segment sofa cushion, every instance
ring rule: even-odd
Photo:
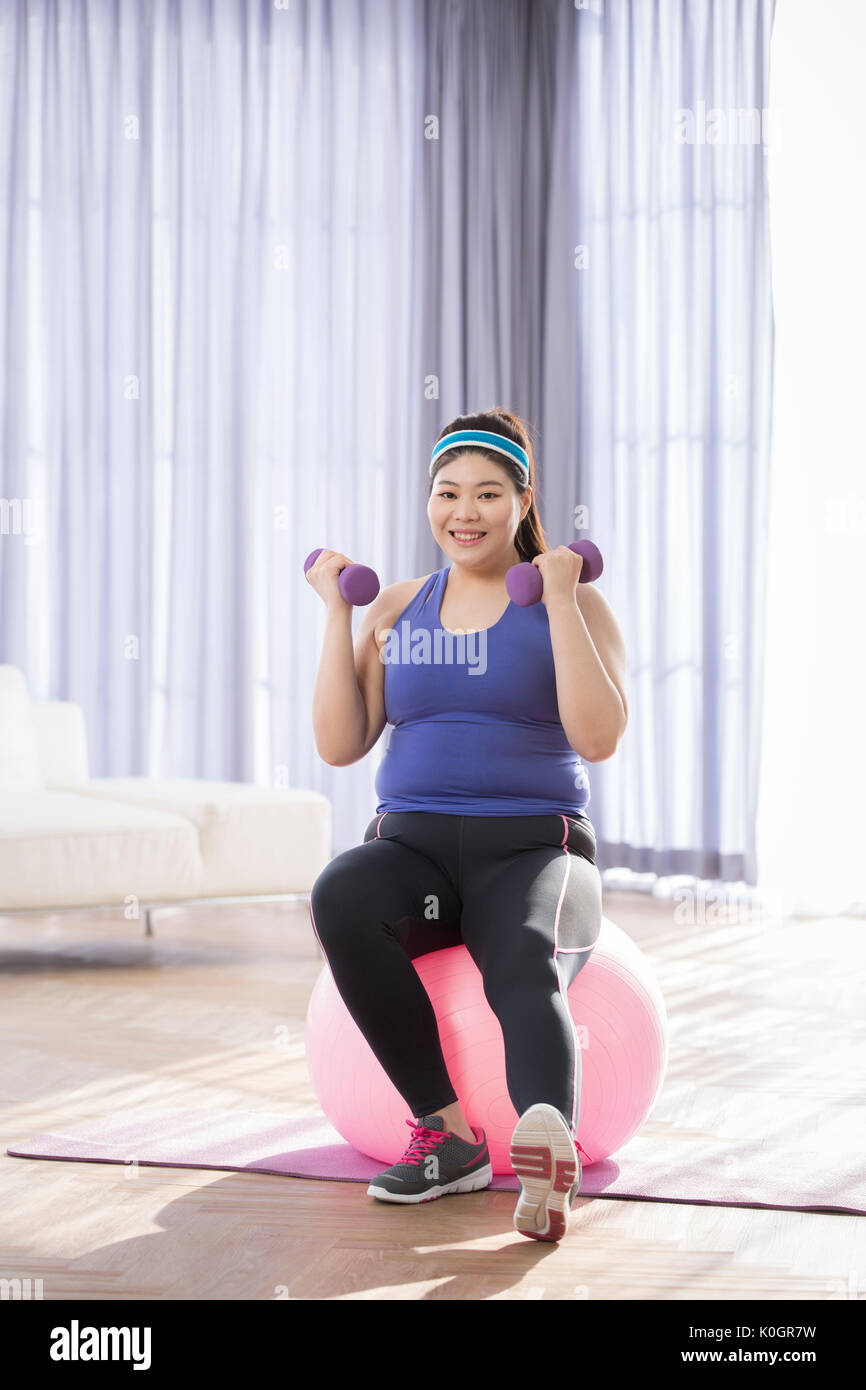
[[[64,701],[35,701],[32,707],[39,748],[43,781],[46,789],[76,788],[88,778],[87,740],[83,709],[78,703]]]
[[[331,857],[332,809],[328,797],[313,791],[187,778],[140,778],[93,778],[75,790],[83,795],[174,812],[188,819],[197,827],[201,856],[203,897],[306,893]]]
[[[125,903],[131,898],[145,900],[179,900],[200,895],[202,877],[197,828],[188,818],[159,809],[105,801],[75,793],[21,788],[14,790],[0,788],[0,910],[6,909]]]
[[[0,664],[0,789],[14,787],[41,789],[43,784],[38,740],[31,699],[23,673],[16,666]]]

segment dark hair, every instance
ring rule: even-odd
[[[527,486],[532,486],[533,492],[530,507],[517,529],[514,543],[522,562],[531,561],[538,555],[548,550],[537,508],[536,473],[529,425],[517,416],[498,406],[481,413],[456,417],[440,431],[437,442],[451,432],[463,430],[482,430],[500,434],[525,449],[529,463],[529,479],[521,465],[504,454],[486,448],[481,444],[459,444],[441,454],[436,462],[428,493],[428,501],[437,476],[443,463],[457,455],[469,451],[478,452],[498,465],[507,472],[521,495],[526,491]]]

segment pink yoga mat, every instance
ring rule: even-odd
[[[584,1168],[580,1196],[866,1214],[866,1166],[854,1133],[850,1144],[818,1145],[803,1126],[792,1141],[775,1143],[767,1139],[725,1140],[638,1133],[616,1156]],[[294,1116],[243,1110],[138,1107],[10,1144],[6,1154],[18,1157],[267,1173],[297,1178],[366,1183],[386,1165],[361,1154],[344,1142],[323,1115]],[[489,1190],[518,1191],[517,1179],[498,1175]],[[860,1123],[856,1110],[851,1110],[851,1124]]]

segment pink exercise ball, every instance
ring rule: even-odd
[[[582,1071],[577,1138],[583,1148],[582,1166],[605,1159],[626,1144],[651,1112],[664,1078],[668,1053],[667,1018],[662,992],[647,959],[627,934],[604,917],[596,947],[568,990],[569,1004],[581,1049]],[[311,1082],[324,1114],[344,1140],[360,1152],[388,1165],[396,1161],[408,1143],[410,1110],[382,1068],[344,1004],[326,963],[313,989],[306,1019],[306,1052]],[[434,1007],[447,1068],[462,1107],[471,1124],[485,1128],[494,1174],[513,1174],[509,1153],[511,1135],[518,1118],[507,1091],[501,1026],[486,1000],[479,971],[464,945],[457,945],[417,957],[413,963]]]

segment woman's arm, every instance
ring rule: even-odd
[[[353,642],[351,606],[337,603],[328,610],[322,654],[313,697],[313,718],[314,736],[319,756],[331,765],[341,767],[351,765],[364,757],[379,739],[387,722],[384,698],[384,668],[376,638],[376,628],[384,623],[387,627],[391,615],[399,614],[422,581],[410,580],[385,587],[365,610]]]
[[[544,600],[548,615],[556,675],[557,697],[561,721],[569,743],[581,757],[590,762],[606,760],[615,752],[627,724],[628,712],[625,694],[625,645],[610,604],[594,585],[572,586],[574,570],[570,562],[563,557],[562,564],[544,576],[545,588]]]
[[[316,749],[323,761],[333,766],[343,766],[355,760],[355,750],[363,743],[367,722],[367,712],[356,674],[352,632],[352,608],[347,602],[328,608],[322,649],[313,693],[312,718]]]
[[[625,673],[625,651],[622,637],[610,606],[598,590],[585,584],[578,603],[564,596],[555,597],[547,606],[556,674],[557,697],[561,721],[569,743],[581,757],[590,762],[604,761],[614,754],[627,724],[628,712],[624,693]]]

